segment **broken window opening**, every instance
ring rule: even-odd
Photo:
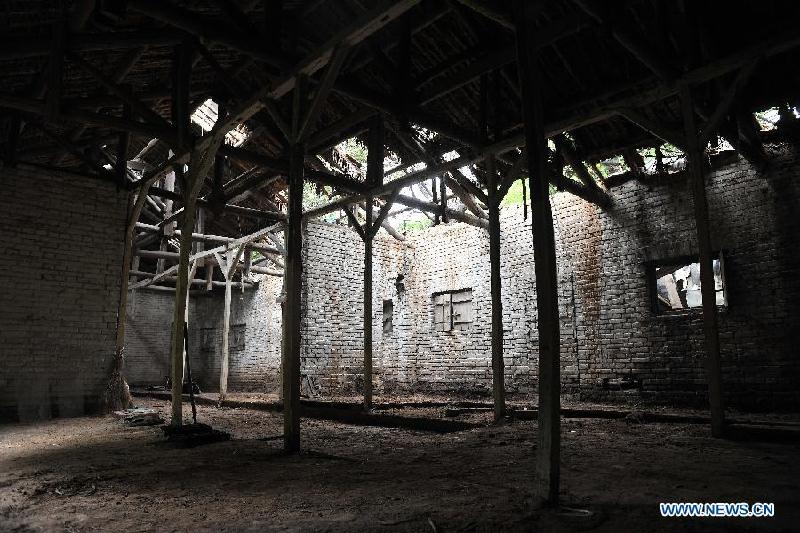
[[[392,334],[393,326],[393,300],[383,300],[383,333],[385,336],[389,336]]]
[[[700,263],[690,258],[665,261],[654,264],[652,272],[652,281],[655,285],[655,308],[657,314],[667,314],[702,308],[700,270]],[[725,284],[724,267],[724,259],[721,252],[713,258],[713,267],[716,298],[717,307],[727,307],[727,288]]]
[[[472,293],[472,289],[462,289],[458,290],[442,292],[433,294],[434,320],[434,331],[452,331],[454,330],[463,331],[467,330],[474,319],[474,310]]]

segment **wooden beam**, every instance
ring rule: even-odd
[[[530,21],[527,16],[526,1],[514,0],[518,62],[518,74],[523,97],[522,101],[525,142],[528,160],[532,213],[532,223],[538,320],[539,369],[538,444],[537,448],[535,496],[542,502],[554,505],[558,503],[560,459],[560,357],[559,318],[557,292],[557,270],[554,232],[549,193],[549,181],[546,176],[547,154],[544,120],[542,88],[543,78],[539,71],[539,54],[529,45],[532,38]]]
[[[404,195],[398,194],[394,202],[423,211],[434,214],[441,212],[441,206],[437,203],[429,202]],[[464,213],[448,208],[447,215],[450,219],[484,229],[488,229],[488,220],[477,217],[467,213]]]
[[[738,73],[726,91],[723,97],[703,128],[699,141],[701,148],[707,145],[713,135],[715,135],[723,119],[727,117],[733,107],[736,97],[750,78],[760,62],[760,57],[743,66]]]
[[[302,272],[303,268],[302,255],[302,209],[304,153],[302,145],[291,146],[289,185],[289,211],[288,228],[286,234],[286,252],[285,267],[286,299],[283,318],[283,344],[282,367],[284,418],[284,448],[287,453],[297,453],[300,449],[300,393],[301,381],[300,371],[302,315],[301,310]],[[295,112],[299,111],[296,104]]]
[[[681,88],[680,95],[681,106],[687,142],[687,157],[691,174],[694,210],[699,251],[701,291],[706,358],[706,366],[708,385],[712,435],[717,438],[725,436],[725,415],[720,356],[716,298],[710,230],[704,171],[704,147],[700,142],[695,124],[694,109],[690,87],[686,85]]]
[[[527,164],[527,152],[523,149],[519,156],[512,163],[506,171],[499,184],[499,190],[498,195],[500,202],[505,197],[514,181],[523,177],[524,168]]]
[[[446,184],[456,197],[463,203],[466,208],[476,216],[480,218],[488,218],[487,214],[477,203],[473,196],[457,181],[452,176],[452,174],[447,174],[445,178],[446,180]]]
[[[634,124],[658,138],[684,151],[686,148],[686,143],[683,134],[655,120],[649,118],[645,115],[631,108],[618,109],[619,114],[627,119]]]
[[[350,46],[347,42],[337,47],[332,56],[332,59],[328,65],[312,101],[307,110],[303,118],[295,141],[305,139],[311,128],[315,124],[321,113],[325,102],[335,82],[341,68],[350,50]]]
[[[190,96],[192,57],[193,53],[187,39],[176,46],[173,53],[172,72],[172,90],[171,111],[172,123],[175,130],[177,148],[182,149],[188,145],[191,134],[190,129],[191,125]]]
[[[101,51],[105,52],[145,46],[151,46],[156,47],[173,45],[181,41],[183,36],[173,31],[155,30],[147,30],[143,31],[121,31],[117,32],[74,34],[69,36],[68,49],[74,52],[95,51]],[[12,60],[51,55],[52,50],[52,43],[38,36],[24,37],[17,36],[0,39],[0,60]]]
[[[499,8],[493,3],[488,2],[484,0],[456,0],[461,4],[478,13],[486,18],[495,22],[506,29],[515,30],[515,25],[509,13]],[[498,5],[503,5],[503,2]]]
[[[489,232],[491,311],[491,339],[492,383],[494,414],[495,422],[500,420],[506,415],[504,377],[503,340],[502,286],[501,277],[501,237],[500,214],[500,202],[498,177],[493,155],[487,159],[487,167],[489,199]]]
[[[220,374],[219,397],[219,402],[222,403],[225,399],[227,395],[229,368],[229,362],[230,340],[229,342],[232,287],[232,280],[245,246],[239,246],[228,259],[223,259],[219,253],[215,253],[216,259],[225,280],[225,287],[223,317],[222,346],[222,354]]]
[[[152,123],[156,126],[169,129],[170,125],[157,113],[134,96],[131,90],[116,83],[97,68],[82,58],[78,54],[70,53],[67,56],[69,60],[77,65],[86,72],[93,78],[105,89],[110,93],[118,97],[137,115],[141,118]],[[131,117],[123,117],[129,121]]]
[[[262,168],[274,171],[281,174],[286,175],[289,173],[289,162],[284,159],[277,159],[261,154],[241,148],[226,145],[220,148],[220,153],[236,160],[256,165]],[[346,176],[322,171],[309,170],[307,178],[311,180],[352,192],[360,192],[364,190],[364,185]]]
[[[487,73],[501,68],[515,62],[516,54],[514,46],[509,46],[485,52],[485,47],[478,47],[483,52],[480,56],[472,58],[471,62],[458,72],[442,80],[419,96],[417,100],[418,105],[424,105],[434,101],[449,93],[472,82]],[[571,16],[566,16],[561,19],[555,20],[537,32],[533,46],[537,48],[541,48],[577,33],[581,30],[596,25],[585,17]],[[446,68],[451,65],[442,65],[441,68]]]
[[[347,114],[339,120],[332,123],[311,134],[308,139],[309,154],[317,154],[338,144],[347,138],[341,136],[342,132],[350,133],[351,128],[358,126],[373,116],[377,111],[369,107],[364,107],[356,111]]]
[[[373,206],[374,200],[372,196],[367,196],[365,203],[365,222],[363,230],[364,244],[363,316],[364,344],[363,358],[364,386],[364,405],[365,411],[371,409],[373,396],[373,333],[372,310],[373,288],[373,238],[380,225],[375,223],[373,216]],[[382,185],[384,177],[383,165],[385,154],[384,144],[385,140],[384,122],[382,115],[377,115],[371,120],[368,140],[367,169],[366,182],[373,187]]]
[[[372,407],[373,393],[373,370],[372,366],[373,346],[372,308],[373,290],[373,238],[373,212],[371,197],[366,203],[366,220],[364,228],[364,260],[363,283],[363,362],[364,396],[363,401],[364,409],[369,411]]]
[[[112,363],[111,375],[103,399],[104,408],[105,412],[128,408],[131,403],[130,393],[122,373],[124,362],[124,352],[127,315],[127,300],[129,289],[129,275],[131,268],[136,225],[141,215],[147,196],[144,192],[161,174],[155,171],[149,175],[143,183],[144,188],[134,199],[133,195],[129,195],[128,211],[120,276],[120,292],[118,302],[115,343],[115,351]]]
[[[239,246],[247,245],[252,248],[252,242],[268,235],[272,232],[285,226],[283,222],[259,230],[246,236],[238,238],[229,243],[210,250],[206,250],[192,254],[189,258],[189,262],[191,262],[211,257],[216,253],[224,252],[227,253]],[[156,274],[153,278],[139,282],[129,288],[129,290],[134,290],[146,287],[160,280],[165,279],[174,274],[178,271],[179,265],[175,265],[161,273]]]
[[[117,180],[122,187],[126,186],[128,179],[128,152],[130,140],[130,132],[121,132],[119,135],[119,139],[117,144],[115,168],[115,172]],[[126,119],[130,119],[131,115],[131,110],[130,106],[126,105],[123,108],[122,118]]]
[[[71,32],[75,32],[80,31],[88,21],[95,8],[96,0],[77,0],[72,6],[69,12],[68,19],[68,26]]]
[[[285,67],[284,61],[276,55],[270,52],[268,48],[259,45],[257,41],[245,33],[220,21],[177,6],[171,3],[158,0],[129,0],[125,3],[129,9],[136,11],[156,20],[160,21],[180,29],[201,39],[206,42],[211,41],[240,52],[245,53],[273,67],[280,68]]]
[[[48,128],[42,124],[31,122],[30,125],[43,133],[46,137],[50,139],[85,165],[90,170],[94,172],[99,176],[109,181],[115,181],[114,174],[107,170],[99,163],[88,156],[71,142],[59,135],[53,132]]]
[[[345,206],[343,210],[350,223],[353,228],[358,234],[362,240],[366,240],[367,236],[366,236],[363,228],[359,222],[350,206]]]
[[[171,363],[172,395],[172,412],[171,425],[178,428],[183,424],[182,407],[183,365],[183,345],[189,283],[189,263],[196,212],[196,202],[205,177],[212,165],[218,148],[224,139],[224,135],[212,135],[210,143],[199,143],[191,152],[189,163],[189,172],[185,175],[186,188],[183,192],[184,198],[184,215],[181,232],[180,247],[180,256],[177,271],[176,293],[172,329]]]
[[[596,181],[592,177],[584,163],[573,147],[572,142],[563,135],[554,137],[554,142],[557,149],[564,159],[570,166],[584,185],[590,189],[598,189],[600,188]]]
[[[374,238],[378,231],[383,225],[396,199],[399,194],[400,190],[396,189],[385,202],[381,207],[372,225],[372,234],[370,238]]]
[[[641,63],[664,81],[669,81],[677,77],[677,69],[660,56],[658,52],[645,41],[629,32],[627,28],[615,23],[608,18],[603,11],[605,7],[591,0],[573,0],[577,5],[589,15],[610,29],[612,36],[620,45],[626,49]]]
[[[51,120],[59,115],[61,104],[63,81],[64,56],[66,51],[66,37],[67,31],[65,18],[61,15],[53,22],[52,41],[52,50],[48,59],[48,76],[46,102],[47,115]]]

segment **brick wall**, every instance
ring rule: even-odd
[[[82,177],[2,168],[0,172],[0,211],[3,220],[0,226],[0,421],[29,420],[61,416],[73,416],[96,411],[109,377],[115,342],[116,317],[127,198],[112,185]]]
[[[171,330],[174,308],[174,292],[143,289],[130,292],[128,296],[127,309],[125,360],[125,376],[130,386],[164,385],[170,373],[170,350]]]
[[[256,289],[233,289],[231,302],[230,339],[232,344],[235,330],[242,331],[244,335],[243,346],[232,347],[229,353],[229,365],[228,388],[233,391],[277,392],[280,388],[281,330],[281,307],[278,301],[282,286],[282,277],[264,276]],[[197,348],[191,350],[198,360],[197,369],[198,380],[205,390],[218,390],[222,345],[222,333],[224,302],[224,288],[215,288],[210,297],[192,298],[193,311],[190,317],[193,343]]]
[[[649,262],[697,253],[690,184],[682,174],[662,179],[632,180],[611,189],[614,208],[605,212],[567,193],[552,196],[558,263],[562,374],[565,394],[580,393],[581,398],[705,404],[702,319],[699,310],[676,315],[655,315],[647,270]],[[800,253],[796,245],[800,222],[793,212],[800,198],[796,154],[784,148],[768,171],[757,172],[742,160],[712,172],[708,180],[713,247],[724,252],[729,306],[719,316],[725,390],[731,405],[747,408],[797,408],[800,404],[800,366],[797,319],[800,314]],[[380,233],[375,243],[373,307],[374,369],[377,393],[398,389],[489,393],[491,389],[488,233],[470,226],[450,223],[416,233],[404,244]],[[305,392],[334,393],[362,390],[362,299],[363,245],[353,229],[310,222],[305,232],[304,257],[302,368]],[[502,212],[502,276],[506,385],[510,392],[535,392],[538,348],[531,223],[523,218],[521,207],[507,207]],[[245,351],[231,355],[231,389],[275,389],[279,381],[280,339],[280,278],[270,278],[255,291],[234,298],[234,320],[247,328]],[[474,322],[464,331],[434,331],[433,294],[467,288],[473,290]],[[222,308],[220,292],[198,305],[200,324],[220,328]],[[393,330],[388,336],[382,332],[382,301],[393,301]],[[216,388],[220,356],[216,350],[207,357],[209,387]],[[402,273],[404,290],[398,293],[396,280]]]

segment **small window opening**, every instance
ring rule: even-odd
[[[229,336],[229,352],[240,352],[245,350],[246,324],[235,324],[237,325],[232,325]]]
[[[462,331],[467,330],[474,319],[474,309],[473,304],[472,289],[461,289],[463,290],[450,291],[433,294],[434,320],[434,327],[435,331],[449,331],[458,330]]]
[[[393,326],[393,300],[383,300],[383,334],[387,336],[392,334]]]
[[[667,314],[702,307],[700,272],[700,264],[689,259],[673,260],[656,264],[653,270],[653,280],[655,284],[656,310],[658,314]],[[724,279],[724,261],[720,253],[713,261],[714,280],[717,306],[722,307],[727,306],[726,289]]]

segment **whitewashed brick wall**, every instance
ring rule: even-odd
[[[74,416],[98,410],[101,394],[107,384],[115,343],[116,317],[127,201],[125,192],[120,192],[111,184],[77,176],[0,168],[0,323],[0,420],[29,420],[59,416]]]

